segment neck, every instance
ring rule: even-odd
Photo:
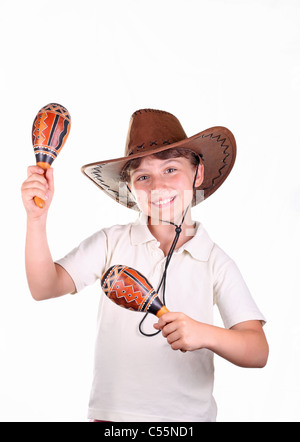
[[[161,220],[152,220],[149,216],[148,223],[148,227],[153,236],[160,242],[160,247],[163,251],[166,256],[174,239],[175,233],[175,225],[165,222]],[[189,209],[186,215],[183,223],[181,227],[182,230],[180,234],[179,239],[177,243],[176,250],[193,237],[195,233],[195,224],[192,220],[191,215],[191,210]],[[181,219],[174,224],[180,225],[182,218]]]

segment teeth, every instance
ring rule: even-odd
[[[174,200],[175,197],[171,197],[173,198],[170,198],[160,201],[152,203],[158,206],[161,206],[169,203]]]

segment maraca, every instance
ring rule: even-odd
[[[69,134],[71,126],[71,118],[69,113],[66,108],[59,104],[51,103],[42,108],[35,117],[32,129],[32,142],[36,159],[36,164],[46,171],[50,166],[61,150],[65,143]],[[37,206],[44,207],[45,203],[42,199],[35,197],[34,200]]]
[[[116,265],[109,268],[103,275],[101,279],[101,285],[104,292],[108,298],[118,305],[127,309],[143,312],[148,312],[160,317],[165,313],[169,311],[162,303],[153,287],[145,277],[138,271],[126,266],[120,265]]]

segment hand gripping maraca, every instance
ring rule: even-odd
[[[67,109],[61,105],[56,103],[50,103],[42,108],[35,117],[32,129],[32,142],[36,159],[36,164],[46,171],[51,165],[64,145],[68,137],[71,126],[71,118]],[[37,206],[44,207],[45,203],[42,199],[35,197],[34,200]]]
[[[169,311],[162,303],[153,287],[145,277],[138,271],[126,266],[120,265],[116,265],[109,268],[103,275],[101,279],[101,285],[104,292],[108,298],[118,305],[127,309],[143,312],[149,312],[159,317]]]

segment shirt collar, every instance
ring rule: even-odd
[[[194,258],[200,261],[208,261],[212,250],[214,246],[214,242],[211,239],[201,223],[196,222],[196,231],[195,236],[180,247],[177,252],[180,253],[186,251]]]
[[[184,251],[188,252],[192,257],[200,261],[208,261],[209,257],[214,245],[213,241],[211,239],[201,223],[196,222],[196,232],[195,236],[180,247],[177,251],[177,253],[181,253]],[[147,226],[148,218],[145,214],[140,214],[136,222],[132,224],[131,231],[131,241],[132,245],[137,245],[149,242],[150,241],[157,241],[155,237],[151,233]]]
[[[132,224],[131,230],[130,235],[131,233],[131,241],[132,245],[137,245],[145,243],[151,241],[157,241],[155,237],[153,236],[148,228],[147,223],[148,225],[148,216],[144,214],[141,213],[135,223]]]

